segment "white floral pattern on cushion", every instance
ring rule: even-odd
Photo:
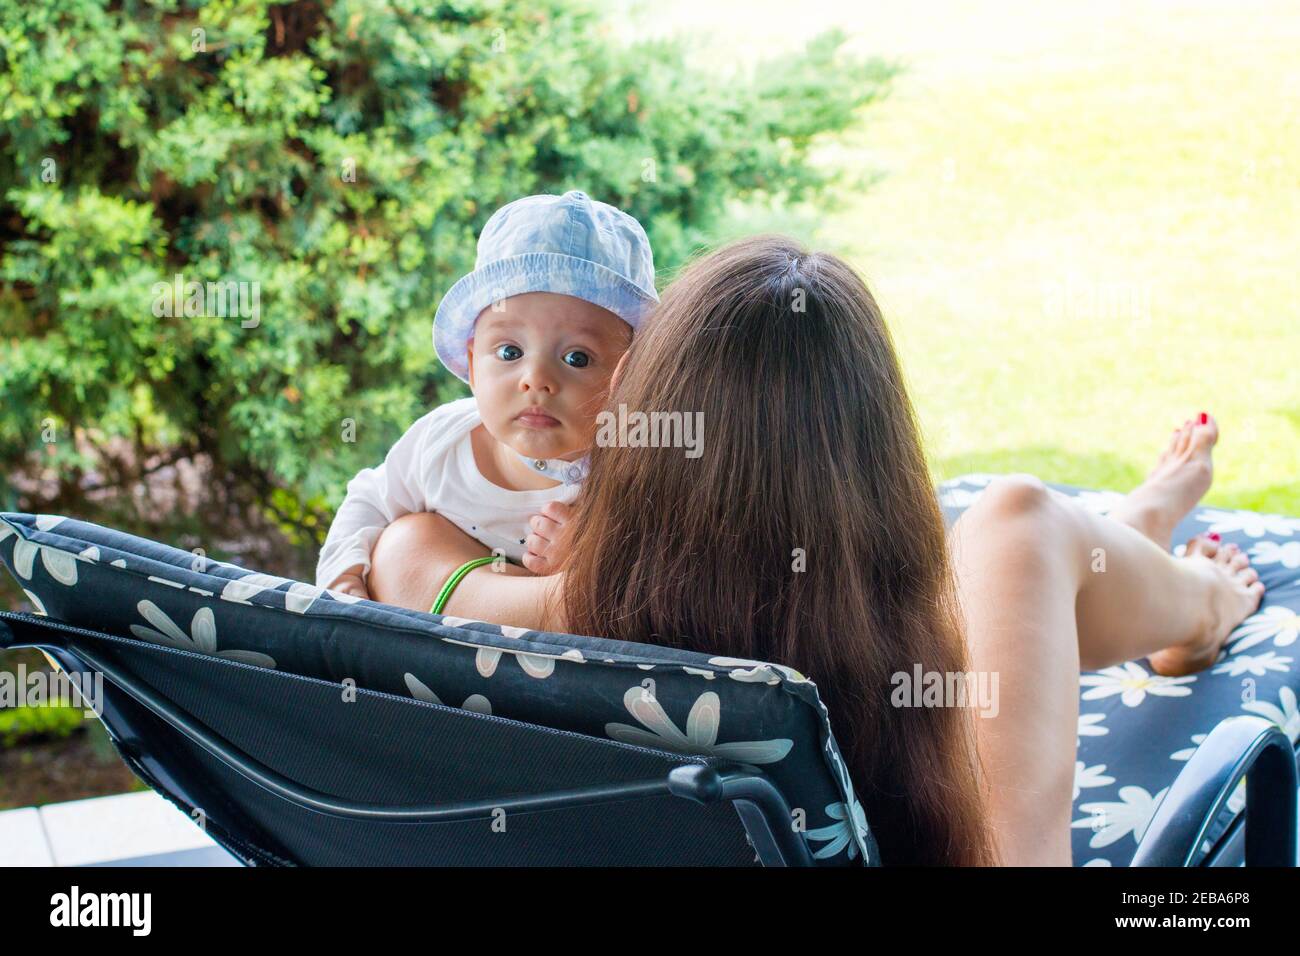
[[[1126,837],[1132,837],[1134,849],[1141,839],[1167,789],[1163,789],[1154,795],[1139,786],[1124,786],[1119,789],[1119,801],[1097,801],[1081,804],[1079,809],[1088,815],[1071,823],[1071,828],[1088,828],[1093,834],[1088,843],[1089,847],[1096,849],[1106,847]]]
[[[637,727],[611,722],[604,727],[608,737],[622,742],[681,753],[722,757],[753,764],[769,764],[783,759],[790,751],[794,741],[785,738],[762,741],[717,743],[721,707],[718,695],[710,691],[699,696],[688,713],[685,733],[670,719],[650,689],[639,684],[628,689],[623,698],[625,707],[641,726]]]
[[[404,674],[404,679],[413,698],[436,704],[443,705],[441,699],[424,683],[412,674],[408,672]],[[467,710],[486,715],[492,715],[492,710],[490,702],[484,695],[475,694],[470,696],[462,703],[461,708]]]
[[[159,643],[185,650],[213,655],[257,666],[274,669],[277,663],[268,655],[248,650],[218,650],[216,623],[212,608],[207,606],[199,608],[194,614],[188,634],[152,601],[142,599],[137,606],[140,614],[152,627],[132,624],[131,631],[137,638],[154,643]]]
[[[1136,662],[1126,662],[1125,664],[1106,668],[1098,672],[1082,675],[1079,682],[1082,686],[1090,688],[1081,695],[1084,701],[1098,700],[1114,695],[1120,695],[1122,702],[1129,707],[1137,707],[1150,695],[1173,697],[1184,697],[1193,693],[1190,687],[1182,686],[1196,681],[1196,676],[1166,677],[1149,673]]]
[[[1268,540],[1255,543],[1248,551],[1252,565],[1257,565],[1279,564],[1289,570],[1300,569],[1300,541],[1291,541],[1283,543]]]
[[[1264,607],[1239,625],[1228,638],[1228,652],[1234,655],[1270,640],[1279,648],[1293,644],[1300,635],[1300,614],[1294,609],[1275,605]]]
[[[846,807],[845,803],[838,803],[827,806],[824,813],[836,822],[828,826],[807,831],[806,836],[811,840],[827,843],[812,855],[817,859],[828,858],[846,850],[851,860],[858,855],[858,841],[855,837],[855,833],[860,840],[868,832],[865,812],[857,800],[853,800],[851,812]]]
[[[1266,514],[1244,511],[1228,511],[1216,509],[1204,509],[1195,515],[1195,521],[1210,524],[1206,531],[1227,534],[1237,532],[1253,538],[1260,538],[1269,535],[1284,537],[1300,533],[1300,518],[1290,518],[1275,514]]]

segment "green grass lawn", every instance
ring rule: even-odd
[[[1287,0],[1239,4],[1137,0],[1088,4],[925,2],[894,5],[839,3],[802,5],[793,17],[788,3],[729,0],[709,5],[672,3],[654,18],[662,29],[695,32],[736,60],[771,54],[831,23],[853,34],[853,48],[903,60],[908,69],[852,142],[827,151],[827,160],[882,171],[883,180],[819,217],[815,240],[846,255],[864,272],[887,312],[920,413],[937,478],[972,471],[1029,471],[1049,480],[1125,491],[1140,480],[1174,427],[1204,408],[1217,416],[1222,430],[1212,504],[1300,515],[1300,56],[1300,8]]]

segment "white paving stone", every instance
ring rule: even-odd
[[[48,805],[38,808],[55,865],[76,866],[212,846],[214,842],[192,820],[153,791],[148,791]]]
[[[30,807],[0,812],[0,866],[53,866],[53,859],[37,807]]]

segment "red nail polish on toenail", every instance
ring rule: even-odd
[[[1208,423],[1208,416],[1206,412],[1201,412],[1199,421],[1202,426]]]
[[[1212,532],[1206,536],[1211,540],[1217,542],[1221,540],[1221,537],[1218,533]]]

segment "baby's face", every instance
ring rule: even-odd
[[[547,292],[533,292],[510,297],[480,312],[469,348],[469,378],[484,425],[495,439],[532,458],[577,458],[594,440],[596,415],[603,405],[616,364],[631,343],[632,328],[612,312],[575,297]]]

